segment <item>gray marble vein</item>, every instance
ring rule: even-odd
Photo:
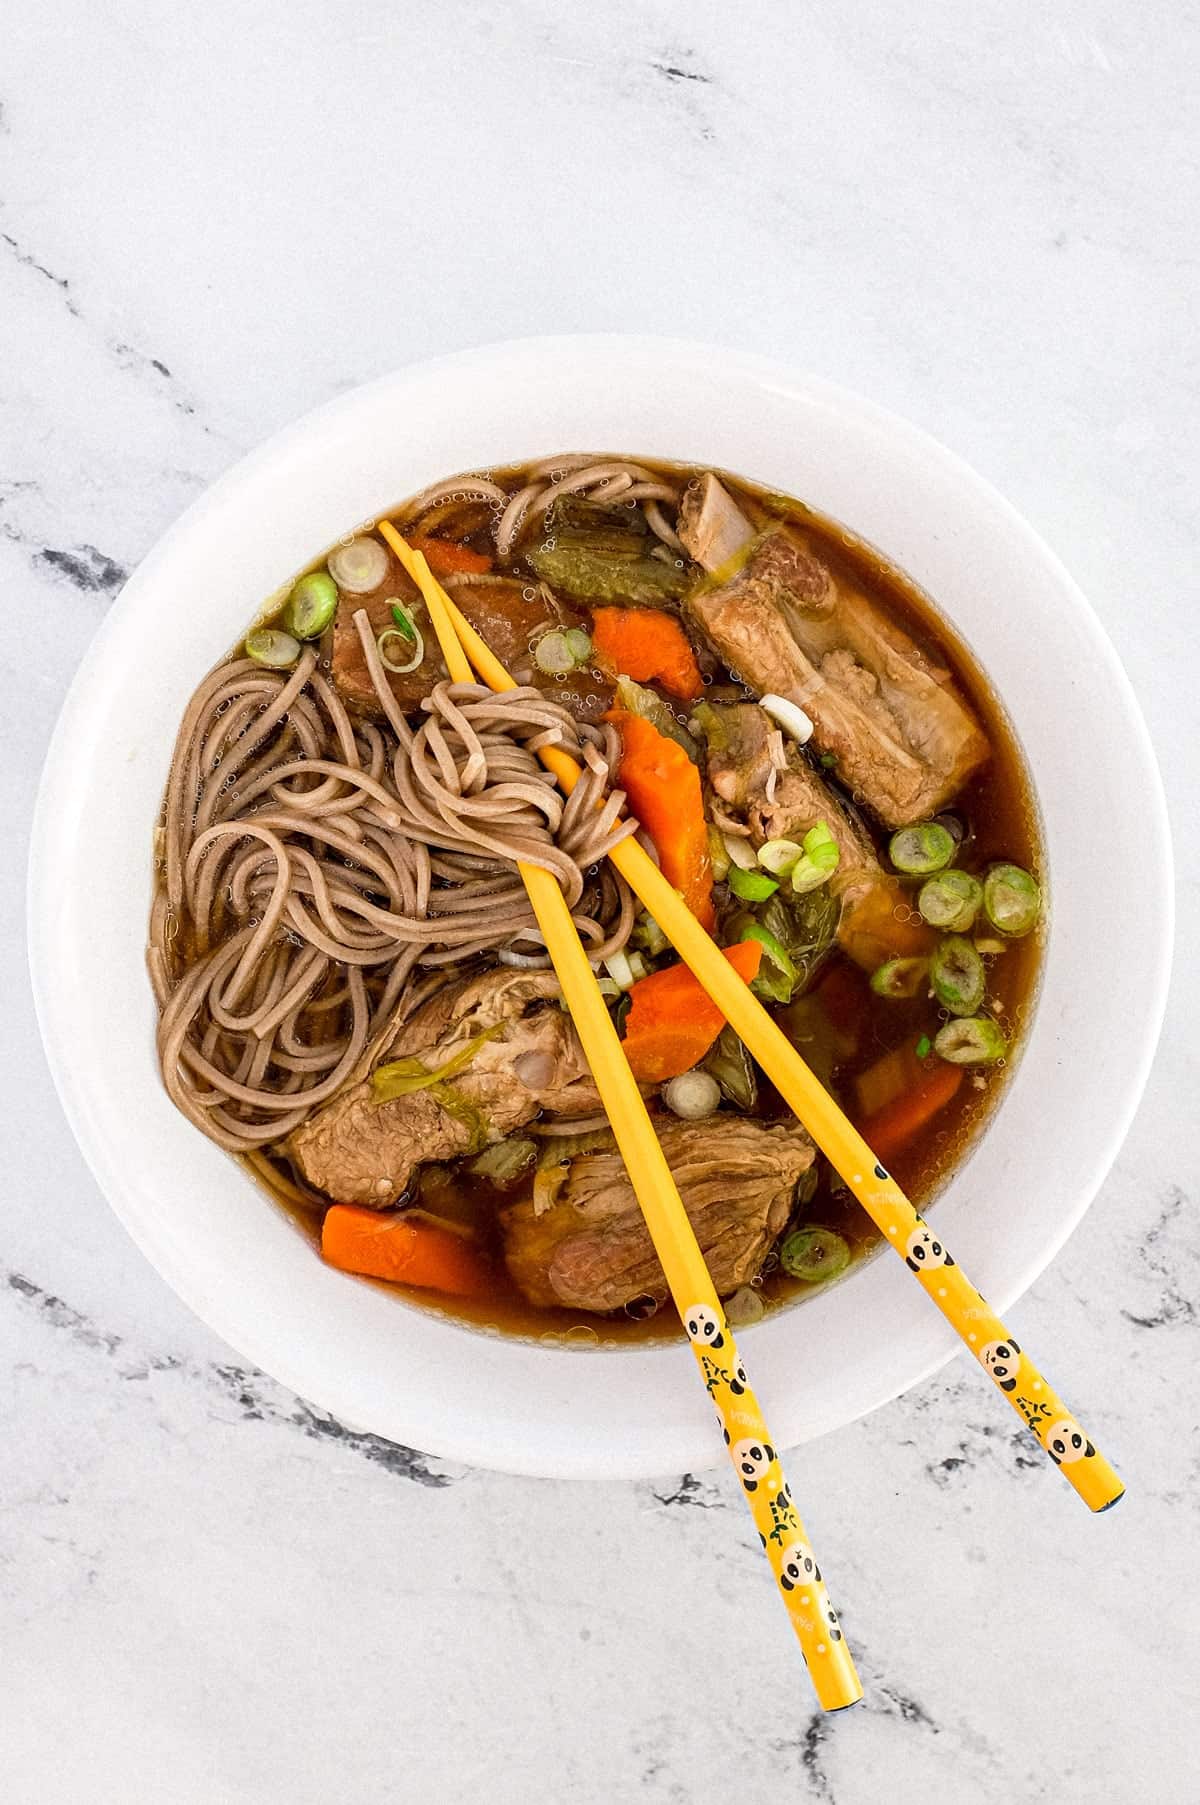
[[[840,1805],[1200,1800],[1193,1720],[1200,1672],[1198,1391],[1197,810],[1200,141],[1194,95],[1200,21],[1180,0],[843,7],[465,1],[117,9],[47,0],[6,17],[0,100],[0,590],[9,601],[0,781],[4,1203],[0,1229],[0,1788],[13,1805],[316,1805],[316,1801],[696,1801],[788,1797]],[[863,1706],[830,1719],[816,1712],[732,1477],[720,1470],[577,1488],[470,1471],[346,1428],[241,1361],[184,1310],[125,1238],[75,1152],[38,1049],[24,958],[24,860],[37,773],[65,689],[119,586],[174,517],[242,452],[303,410],[404,360],[511,333],[629,327],[736,342],[804,364],[909,414],[983,469],[1047,537],[1092,597],[1137,687],[1168,783],[1178,842],[1182,945],[1164,1044],[1136,1125],[1092,1212],[1011,1322],[1102,1434],[1130,1489],[1117,1511],[1089,1520],[967,1361],[788,1460],[868,1689]],[[1137,823],[1114,823],[1113,881],[1128,885],[1135,932]]]

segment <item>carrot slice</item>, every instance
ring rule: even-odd
[[[410,533],[407,537],[412,549],[423,553],[431,571],[435,576],[459,573],[484,574],[492,568],[492,561],[490,557],[462,544],[428,535]]]
[[[462,1296],[485,1296],[491,1287],[487,1267],[471,1243],[452,1231],[424,1221],[413,1222],[402,1213],[377,1211],[356,1205],[333,1204],[323,1220],[321,1252],[327,1262],[345,1271]]]
[[[679,622],[670,614],[650,608],[604,607],[594,610],[592,625],[593,644],[602,661],[638,682],[659,681],[670,694],[683,701],[693,701],[702,691],[702,680],[694,654]]]
[[[912,1142],[940,1110],[950,1102],[960,1087],[964,1074],[962,1067],[934,1058],[919,1062],[921,1069],[915,1082],[900,1095],[857,1123],[861,1133],[881,1162],[889,1166],[893,1158]]]
[[[713,877],[699,773],[683,749],[642,717],[622,712],[616,716],[622,741],[619,781],[628,798],[629,808],[652,838],[665,876],[705,928],[711,931],[716,921],[712,897]]]
[[[659,1084],[690,1069],[706,1056],[725,1024],[725,1018],[686,965],[679,963],[641,979],[630,989],[631,1006],[625,1024],[624,1052],[638,1081]],[[761,942],[747,941],[723,950],[725,957],[747,984],[756,976],[763,951]]]

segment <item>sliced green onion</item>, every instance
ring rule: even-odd
[[[742,1285],[723,1305],[727,1322],[735,1328],[747,1327],[762,1319],[766,1313],[766,1305],[759,1291],[750,1285]]]
[[[390,566],[387,550],[378,540],[364,536],[337,548],[327,560],[330,573],[340,589],[350,594],[369,594],[381,586],[387,577]]]
[[[897,870],[908,875],[927,875],[941,870],[950,864],[956,849],[956,841],[946,828],[935,820],[902,828],[892,835],[889,845],[889,857]]]
[[[576,659],[568,643],[566,634],[561,631],[553,630],[546,633],[538,640],[533,652],[535,663],[542,672],[549,675],[565,675],[575,667]]]
[[[635,983],[648,975],[650,969],[642,953],[635,950],[628,955],[628,964]]]
[[[876,969],[870,979],[870,988],[876,995],[892,999],[912,998],[917,995],[929,972],[929,959],[915,957],[898,957],[887,961]]]
[[[1005,1037],[995,1022],[983,1015],[948,1022],[938,1033],[934,1040],[934,1051],[946,1061],[957,1065],[991,1064],[1005,1056],[1007,1049]]]
[[[988,919],[997,930],[1011,938],[1021,937],[1029,933],[1037,922],[1041,906],[1041,894],[1036,880],[1021,867],[1008,863],[993,865],[986,875],[983,887],[983,908]]]
[[[832,1280],[845,1271],[850,1261],[850,1247],[842,1235],[823,1227],[811,1226],[795,1230],[784,1239],[779,1250],[780,1265],[788,1275],[811,1284],[820,1284]]]
[[[693,1121],[707,1118],[718,1108],[721,1094],[717,1080],[705,1071],[693,1069],[672,1079],[662,1088],[662,1100],[675,1115],[684,1120]]]
[[[777,891],[779,887],[778,881],[762,872],[745,870],[735,867],[728,872],[727,880],[730,888],[735,895],[744,900],[757,901],[765,900]]]
[[[371,1074],[371,1085],[374,1102],[380,1103],[411,1094],[441,1083],[465,1069],[483,1046],[503,1032],[505,1023],[498,1023],[473,1037],[441,1067],[429,1070],[418,1057],[407,1057],[382,1064]]]
[[[731,865],[743,870],[754,870],[759,862],[747,838],[725,832],[723,840],[727,856]]]
[[[708,828],[708,840],[710,860],[715,881],[720,882],[725,880],[731,865],[725,837],[715,826],[710,824]]]
[[[922,885],[917,901],[919,911],[925,921],[935,928],[964,934],[972,928],[983,898],[983,888],[978,879],[961,870],[951,869],[931,877]]]
[[[776,876],[787,877],[803,855],[804,849],[799,843],[785,838],[767,840],[758,850],[757,862],[762,868]]]
[[[789,840],[769,841],[760,851],[759,860],[770,869],[790,878],[792,891],[800,896],[819,888],[837,868],[840,858],[838,843],[825,821],[821,819],[804,836],[801,845]],[[763,853],[768,853],[768,861],[763,859]]]
[[[973,943],[976,949],[983,956],[996,956],[1001,954],[1006,950],[1007,942],[992,935],[975,935]]]
[[[400,632],[411,641],[415,641],[417,637],[417,630],[406,609],[393,599],[390,603],[390,610],[392,618]]]
[[[804,710],[786,698],[772,693],[764,693],[759,698],[759,705],[777,725],[800,745],[806,745],[814,732],[814,723]]]
[[[648,913],[643,913],[636,921],[630,937],[633,944],[653,958],[666,951],[670,943],[667,936],[654,918]]]
[[[930,984],[938,1000],[955,1014],[966,1017],[972,1016],[983,1000],[986,980],[983,962],[971,943],[964,936],[951,935],[942,939],[934,953],[930,966]]]
[[[402,675],[417,669],[423,661],[425,652],[424,641],[419,629],[413,628],[414,645],[398,626],[384,629],[378,636],[376,642],[381,662],[387,670],[394,674]],[[392,657],[387,648],[390,641],[395,641],[404,650],[405,656],[403,663]]]
[[[337,608],[338,596],[337,584],[327,571],[317,570],[308,573],[297,582],[290,594],[282,616],[283,625],[299,640],[313,639],[320,636],[332,620]]]
[[[593,645],[590,635],[582,628],[574,627],[567,630],[563,637],[577,665],[586,662],[592,657]]]
[[[928,1034],[922,1034],[916,1043],[915,1052],[917,1058],[922,1060],[928,1057],[932,1049],[932,1043]]]
[[[258,629],[247,635],[245,642],[246,655],[258,663],[270,669],[285,669],[293,667],[300,657],[301,646],[298,640],[290,634],[276,629]]]
[[[624,951],[620,949],[603,960],[606,971],[623,992],[631,988],[635,980],[629,957]]]
[[[819,761],[820,765],[827,770],[835,767],[838,762],[838,755],[832,752],[828,752],[821,755]]]
[[[805,855],[792,869],[790,876],[791,887],[795,894],[802,895],[817,889],[827,882],[838,863],[838,848],[834,846],[821,851],[823,856],[816,857]],[[833,857],[826,856],[831,852]]]

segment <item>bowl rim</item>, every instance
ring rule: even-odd
[[[1141,1012],[1124,1033],[1120,1101],[1094,1129],[1087,1171],[1073,1170],[1070,1195],[1049,1225],[1036,1255],[990,1299],[1003,1314],[1055,1257],[1090,1205],[1124,1141],[1149,1075],[1166,1004],[1173,946],[1173,865],[1165,797],[1149,734],[1131,684],[1103,627],[1063,564],[1012,505],[961,458],[905,418],[824,378],[807,375],[776,359],[708,342],[607,332],[508,339],[415,361],[333,398],[276,432],[217,478],[162,535],[127,582],[95,634],[67,693],[48,750],[35,804],[28,873],[29,958],[36,1012],[50,1069],[71,1129],[105,1197],[131,1236],[179,1296],[231,1346],[299,1393],[355,1425],[362,1407],[331,1372],[314,1385],[312,1371],[281,1350],[270,1334],[193,1284],[188,1261],[151,1232],[105,1148],[78,1063],[73,1062],[61,988],[55,977],[54,911],[41,906],[65,872],[62,818],[72,810],[72,746],[84,729],[90,690],[89,671],[102,668],[132,609],[148,594],[180,545],[261,473],[283,466],[316,434],[362,415],[420,375],[497,373],[532,356],[621,363],[650,355],[687,364],[712,359],[726,376],[803,399],[864,424],[986,504],[1016,542],[1046,571],[1100,664],[1120,709],[1120,726],[1144,787],[1144,840],[1152,901],[1141,931],[1146,974]],[[684,1455],[696,1438],[675,1442],[664,1456],[644,1446],[617,1457],[576,1444],[554,1453],[486,1444],[452,1424],[431,1434],[427,1425],[419,1441],[431,1454],[522,1474],[579,1477],[646,1476],[719,1461],[719,1450]],[[803,1438],[850,1421],[914,1386],[946,1363],[960,1345],[940,1319],[917,1358],[847,1412],[834,1410]],[[674,1344],[638,1350],[661,1374]],[[542,1351],[539,1358],[577,1362],[582,1355]],[[465,1330],[480,1350],[489,1344]],[[752,1354],[759,1334],[748,1332]],[[995,1112],[1002,1120],[1008,1099]]]

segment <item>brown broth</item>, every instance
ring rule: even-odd
[[[801,502],[743,479],[717,472],[753,519],[780,516],[797,526],[836,575],[853,582],[947,667],[983,722],[993,757],[950,805],[968,823],[972,837],[964,863],[976,871],[1003,857],[1046,877],[1033,788],[1010,722],[978,663],[929,597],[880,553]],[[556,1344],[614,1346],[668,1340],[682,1333],[669,1305],[647,1320],[532,1307],[519,1293],[504,1267],[498,1211],[521,1193],[501,1195],[477,1179],[441,1167],[426,1177],[421,1201],[426,1208],[469,1225],[495,1268],[495,1294],[482,1302],[446,1298],[392,1284],[385,1288],[440,1315],[483,1329]],[[865,973],[835,952],[806,1004],[809,1034],[800,1049],[852,1117],[856,1112],[854,1080],[882,1054],[939,1026],[935,1004],[924,998],[902,1003],[873,996]],[[919,1141],[893,1156],[889,1167],[917,1206],[927,1206],[972,1145],[1003,1097],[1009,1072],[1001,1065],[966,1077],[956,1096]],[[1040,966],[1042,929],[988,960],[988,1006],[999,1014],[1017,1055],[1031,1021]],[[834,1229],[850,1243],[853,1266],[879,1246],[880,1237],[861,1207],[822,1158],[817,1188],[799,1219]],[[820,1008],[820,990],[839,965],[854,975],[859,1005],[835,1030]],[[785,1276],[772,1253],[758,1289],[769,1311],[813,1294],[814,1287]],[[316,1244],[319,1240],[319,1220],[281,1190],[271,1192]],[[684,480],[709,468],[638,458],[637,462]],[[786,1114],[785,1107],[760,1075],[759,1115]],[[486,473],[511,491],[524,481],[525,466],[511,466]],[[480,518],[460,541],[490,551],[488,522]],[[866,821],[886,866],[887,835]],[[836,772],[824,774],[836,790]]]

